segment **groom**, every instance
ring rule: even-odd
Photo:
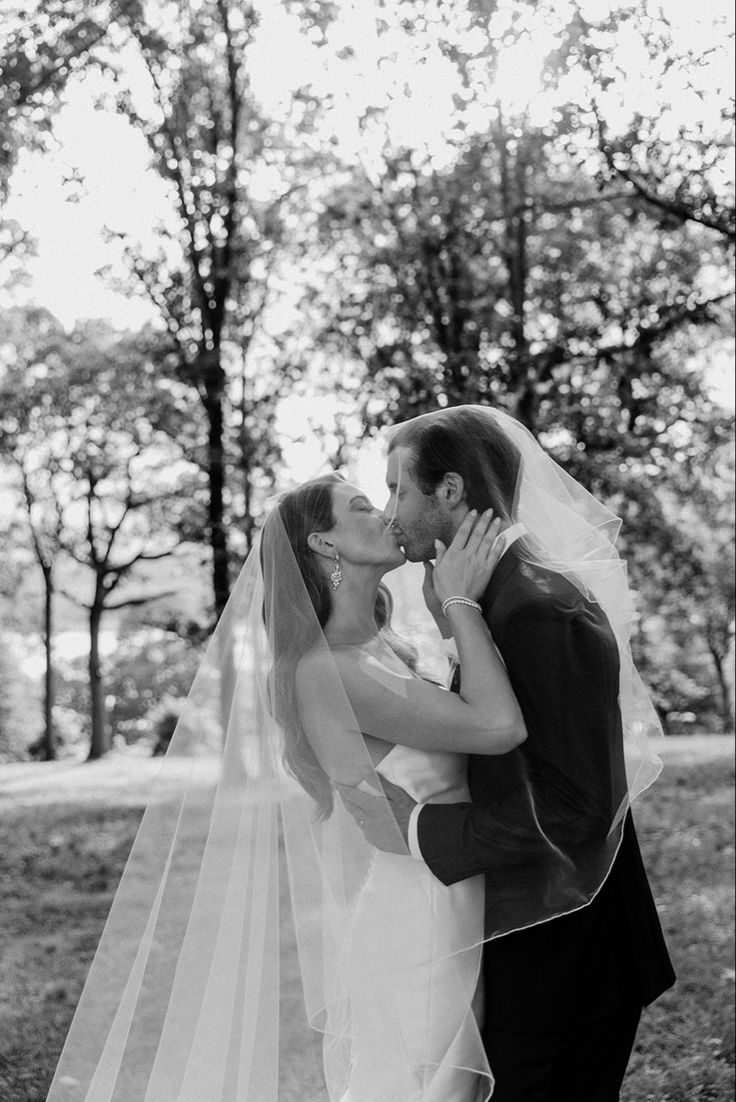
[[[422,859],[445,885],[482,872],[486,877],[487,934],[512,930],[486,942],[484,953],[485,1005],[483,1036],[496,1083],[493,1102],[617,1102],[642,1009],[675,981],[630,814],[626,814],[621,842],[603,886],[585,906],[574,900],[566,908],[549,901],[556,884],[540,862],[538,838],[547,837],[584,866],[587,842],[594,836],[619,839],[605,813],[625,798],[617,645],[604,614],[563,577],[530,561],[518,524],[505,532],[506,549],[481,600],[482,612],[505,663],[526,722],[528,738],[521,748],[503,757],[473,756],[468,763],[472,804],[418,806],[402,789],[386,784],[393,812],[414,856]],[[403,423],[391,440],[387,479],[391,496],[386,511],[410,561],[434,559],[436,538],[448,544],[470,508],[487,509],[510,521],[521,459],[515,446],[492,416],[480,416],[474,407],[453,407]],[[499,916],[499,899],[511,900]],[[518,794],[534,793],[531,802]]]

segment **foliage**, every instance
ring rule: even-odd
[[[99,2],[91,6],[81,0],[4,0],[0,33],[0,212],[7,198],[10,179],[21,150],[44,148],[66,84],[72,75],[90,62],[91,51],[106,33],[106,4]],[[22,278],[22,265],[33,251],[31,236],[26,229],[13,220],[0,218],[0,272],[5,270],[9,259],[13,261],[13,269],[7,271],[7,277]]]
[[[532,5],[520,0],[499,8],[478,5],[473,39],[456,11],[440,37],[457,70],[455,110],[442,150],[396,145],[387,128],[378,166],[367,158],[337,181],[322,221],[324,248],[339,259],[340,307],[326,301],[327,334],[344,353],[367,365],[366,381],[375,396],[367,411],[377,421],[402,419],[431,405],[490,399],[504,405],[535,430],[562,426],[587,449],[607,447],[615,433],[624,449],[649,446],[646,403],[662,374],[662,348],[672,335],[684,331],[688,339],[677,351],[689,357],[713,340],[716,326],[728,326],[731,312],[724,308],[732,283],[733,174],[730,163],[729,86],[712,87],[710,53],[722,61],[727,48],[717,41],[687,68],[657,21],[636,4],[590,25],[574,9],[567,25],[548,3]],[[657,177],[662,191],[686,180],[702,199],[703,210],[681,196],[666,213],[626,179],[624,187],[600,146],[600,127],[605,124],[608,142],[623,128],[629,139],[637,123],[646,130],[647,156],[629,151],[629,160],[643,161],[642,177]],[[495,83],[511,55],[522,61],[530,27],[547,32],[553,46],[541,67],[542,92],[528,103],[495,99]],[[651,118],[631,115],[627,46],[649,55],[663,49],[655,68],[667,87],[647,87]],[[673,101],[678,92],[701,121],[696,134],[672,132]],[[408,39],[436,32],[443,3],[426,1]],[[693,378],[683,397],[700,397]],[[372,109],[372,127],[389,111]],[[343,283],[346,270],[352,278],[346,296]]]
[[[170,184],[174,227],[160,226],[160,249],[147,255],[131,242],[124,248],[128,265],[140,289],[153,302],[166,329],[168,354],[161,367],[198,397],[204,417],[207,444],[201,459],[208,478],[207,527],[211,547],[215,612],[219,616],[229,593],[229,531],[233,519],[230,502],[239,508],[247,545],[253,532],[252,494],[260,473],[269,474],[280,453],[271,429],[277,398],[284,393],[293,375],[287,360],[262,356],[256,371],[249,362],[270,297],[287,228],[283,212],[306,166],[292,132],[289,146],[283,128],[264,115],[251,87],[247,56],[259,21],[255,7],[226,0],[209,0],[194,7],[179,3],[176,22],[137,0],[114,0],[115,34],[134,44],[149,76],[154,110],[143,108],[125,86],[116,94],[116,107],[143,133],[150,148],[153,168]],[[301,126],[309,127],[310,104],[295,93]]]
[[[667,730],[676,730],[704,722],[713,730],[733,731],[734,715],[733,675],[735,599],[732,532],[734,520],[734,487],[732,447],[723,445],[709,453],[699,448],[695,463],[684,453],[673,463],[664,487],[651,478],[625,484],[626,489],[615,497],[614,505],[623,517],[627,532],[626,548],[633,584],[639,595],[640,630],[635,642],[635,654]]]
[[[451,10],[442,0],[423,0],[408,25],[402,3],[387,9],[386,19],[403,26],[406,55],[427,56],[433,35],[456,69],[455,111],[438,147],[397,145],[390,133],[390,105],[372,106],[363,119],[373,156],[345,168],[325,201],[321,223],[323,250],[335,258],[340,295],[322,294],[326,338],[336,350],[366,366],[367,413],[374,422],[392,422],[438,404],[490,400],[503,405],[536,431],[561,431],[588,453],[647,454],[664,436],[678,406],[703,400],[702,378],[691,361],[731,323],[733,175],[729,156],[732,106],[727,48],[713,27],[700,52],[674,36],[665,17],[635,3],[586,23],[584,3],[561,14],[549,3],[471,4]],[[540,93],[525,100],[501,82],[511,59],[524,60],[531,32],[546,32],[548,55],[540,60]],[[630,162],[641,163],[640,176],[674,189],[667,213],[611,166],[621,164],[620,149],[609,163],[599,135],[604,124],[608,143],[623,132]],[[630,66],[644,55],[657,59],[652,74],[643,76],[649,116],[632,109]],[[686,107],[694,121],[673,130],[674,102]],[[638,125],[647,154],[629,147]],[[328,32],[335,11],[327,4],[321,12]],[[700,411],[703,420],[715,413],[706,401]],[[675,190],[690,186],[688,201]]]
[[[89,5],[78,0],[37,0],[31,4],[7,0],[3,7],[3,32],[0,43],[0,196],[5,196],[8,181],[20,149],[39,143],[48,132],[63,89],[70,76],[85,63],[91,50],[106,32],[105,4]]]
[[[594,90],[591,97],[599,150],[604,159],[603,176],[624,184],[629,195],[643,200],[650,214],[659,218],[663,230],[688,222],[711,229],[732,244],[736,239],[736,213],[734,209],[734,178],[727,165],[733,142],[734,101],[728,39],[733,45],[733,30],[725,10],[712,13],[715,32],[704,42],[700,20],[684,19],[664,4],[654,20],[647,5],[635,4],[618,19],[610,16],[603,27],[594,27],[579,12],[570,29],[566,62],[588,70]],[[634,74],[634,65],[639,68],[639,79],[649,111],[637,109],[622,127],[614,128],[605,115],[611,112],[613,96],[621,105],[620,86]],[[612,45],[622,29],[631,31],[632,56],[613,59]]]
[[[361,381],[350,388],[369,426],[383,425],[449,404],[480,402],[500,406],[521,419],[569,472],[621,514],[641,620],[636,646],[665,722],[686,723],[692,714],[730,730],[734,709],[724,671],[733,645],[734,589],[728,582],[733,505],[724,468],[733,437],[731,420],[709,396],[708,358],[733,336],[733,173],[729,158],[733,104],[724,62],[728,47],[715,34],[701,45],[638,3],[587,21],[584,3],[569,9],[566,22],[551,3],[471,4],[464,14],[436,0],[423,0],[406,41],[433,34],[457,71],[455,112],[442,149],[394,143],[387,122],[379,159],[346,168],[325,200],[319,224],[324,258],[334,257],[335,284],[312,286],[309,307],[322,318],[321,340]],[[541,68],[541,90],[531,102],[494,99],[495,83],[513,55],[521,65],[531,28],[555,30]],[[365,126],[377,129],[391,112],[386,106],[373,108]],[[641,102],[633,109],[630,84],[642,82]],[[322,12],[327,40],[334,15],[329,6]],[[644,59],[653,61],[643,77],[631,70]],[[710,551],[701,537],[713,532]]]
[[[52,566],[60,557],[87,574],[86,598],[70,595],[89,611],[92,730],[91,755],[96,756],[108,749],[98,643],[101,618],[104,611],[150,600],[144,566],[172,554],[178,544],[176,528],[187,509],[187,491],[194,478],[176,439],[182,414],[155,373],[143,339],[120,336],[100,323],[83,325],[69,335],[44,311],[10,314],[11,343],[4,345],[9,357],[1,389],[0,448],[19,473],[28,508],[28,522],[47,581],[49,600],[53,598]]]
[[[122,634],[115,651],[103,665],[105,689],[108,701],[107,717],[114,746],[149,743],[153,747],[160,723],[169,715],[178,715],[178,709],[189,691],[202,655],[201,649],[189,639],[173,631],[153,627]],[[64,667],[59,692],[59,703],[71,715],[88,712],[89,687],[84,662],[79,660]],[[71,743],[74,737],[70,730],[66,743]]]
[[[321,54],[324,71],[342,79],[356,105],[355,135],[343,124],[341,96],[314,85],[296,85],[278,113],[259,101],[250,60],[268,6],[236,0],[8,0],[0,33],[0,202],[21,148],[43,148],[68,81],[93,65],[116,80],[107,102],[145,136],[153,168],[169,187],[172,217],[145,249],[111,221],[109,239],[120,240],[132,283],[158,310],[158,329],[118,338],[99,326],[68,334],[42,310],[9,312],[3,320],[0,355],[9,359],[4,455],[25,456],[16,483],[24,494],[37,561],[44,566],[66,559],[91,564],[101,588],[89,603],[101,607],[117,600],[102,588],[127,585],[143,554],[159,554],[175,541],[209,542],[215,615],[229,594],[230,568],[248,549],[282,459],[275,429],[281,400],[300,384],[308,395],[342,391],[345,416],[340,412],[325,434],[338,467],[353,447],[356,420],[365,431],[449,402],[489,401],[513,412],[536,432],[558,461],[623,516],[622,544],[631,567],[640,615],[634,645],[663,720],[674,731],[694,723],[729,727],[733,720],[733,588],[728,533],[732,522],[731,424],[709,395],[708,362],[732,348],[734,182],[730,45],[725,5],[689,10],[640,0],[603,8],[596,0],[392,0],[352,31],[353,5],[281,0],[300,25],[303,47]],[[186,503],[176,494],[151,501],[151,488],[169,459],[188,471]],[[29,244],[25,227],[0,223],[0,262],[5,254],[22,270]],[[86,567],[45,579],[79,592]],[[126,466],[139,446],[152,458],[135,462],[148,486],[129,481]],[[150,583],[116,590],[128,599],[146,597]],[[27,416],[34,422],[25,436],[10,421]],[[129,80],[131,64],[142,72],[147,90]],[[66,501],[65,532],[58,529],[60,501]],[[125,409],[121,422],[110,421],[115,401]]]
[[[52,774],[39,780],[35,802],[14,809],[7,801],[2,812],[6,845],[0,855],[2,902],[0,909],[3,984],[0,1002],[0,1094],[17,1102],[42,1102],[142,810],[132,779],[120,777],[118,792],[106,785],[104,772],[97,776],[90,793],[55,804],[48,799],[50,787],[59,798],[64,788]],[[676,986],[645,1011],[622,1094],[622,1102],[731,1102],[734,1067],[732,1022],[733,948],[733,768],[726,762],[734,746],[729,739],[715,760],[699,763],[699,740],[696,735],[689,761],[668,765],[664,775],[641,800],[636,818],[643,851],[678,977]],[[321,1098],[315,1053],[298,1050],[293,1054],[303,1080],[286,1098],[307,1102]],[[295,979],[293,1007],[288,1008],[283,1020],[302,1020],[303,1002]],[[286,957],[283,967],[296,971],[296,960]],[[112,761],[90,768],[111,772]],[[282,914],[290,912],[285,898]]]

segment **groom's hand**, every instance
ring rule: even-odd
[[[408,854],[408,826],[412,812],[417,805],[405,790],[379,776],[386,799],[354,787],[336,783],[335,787],[339,791],[345,805],[369,843],[381,851]]]

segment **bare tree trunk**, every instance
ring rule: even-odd
[[[56,743],[53,716],[53,711],[55,687],[55,672],[53,666],[53,605],[54,589],[53,570],[51,564],[47,562],[42,564],[45,584],[44,631],[45,666],[44,707],[43,760],[56,760]]]
[[[111,749],[110,733],[107,727],[99,647],[99,638],[102,613],[102,608],[97,595],[90,610],[89,624],[90,628],[89,677],[90,695],[91,741],[87,760],[96,760],[106,755]]]
[[[720,711],[723,733],[729,734],[733,732],[734,726],[734,711],[731,691],[726,674],[724,656],[709,642],[709,648],[713,661],[720,694]]]
[[[37,559],[43,573],[45,592],[44,622],[45,675],[44,686],[44,731],[42,739],[43,760],[54,760],[56,756],[56,744],[53,717],[54,691],[53,644],[54,559],[49,546],[58,546],[59,531],[58,526],[51,540],[44,538],[42,532],[34,523],[33,515],[34,497],[27,472],[21,460],[19,465],[22,479],[29,526]]]
[[[209,491],[208,516],[212,556],[214,603],[215,616],[218,621],[228,600],[230,590],[228,544],[225,526],[224,490],[225,484],[224,429],[224,412],[223,408],[224,376],[218,359],[216,365],[208,371],[206,409],[208,420],[208,469]]]
[[[669,718],[670,714],[668,709],[655,705],[655,709],[662,726],[663,733],[668,736],[671,732],[671,726]]]
[[[252,514],[252,495],[251,476],[250,469],[245,469],[243,478],[244,510],[243,524],[246,540],[246,554],[252,549],[253,543],[255,526]]]
[[[528,335],[526,329],[526,314],[528,271],[528,227],[526,162],[518,146],[510,147],[508,136],[501,122],[498,142],[501,170],[501,195],[504,213],[504,253],[508,277],[508,291],[512,312],[510,329],[514,344],[512,390],[515,401],[514,413],[528,429],[534,430],[537,400],[531,370]]]

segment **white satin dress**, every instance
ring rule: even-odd
[[[477,1023],[481,1013],[480,971],[484,889],[482,876],[447,887],[437,880],[420,860],[375,850],[367,880],[355,902],[348,939],[347,966],[350,993],[351,1055],[349,1085],[340,1102],[480,1102],[491,1095],[491,1081]],[[468,801],[465,756],[395,746],[375,769],[387,779],[403,787],[418,803]]]

